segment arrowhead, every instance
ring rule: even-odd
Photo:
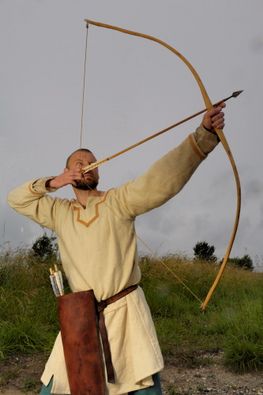
[[[243,91],[244,90],[241,90],[233,92],[232,97],[236,97],[240,95]]]

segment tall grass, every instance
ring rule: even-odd
[[[186,360],[201,352],[224,350],[225,365],[238,372],[243,372],[263,369],[263,274],[253,273],[238,269],[228,268],[225,273],[222,280],[205,313],[201,313],[200,305],[184,287],[156,260],[145,257],[141,260],[142,278],[142,284],[152,312],[161,346],[165,356],[174,356]],[[50,286],[48,272],[53,262],[42,262],[25,251],[18,251],[0,256],[0,357],[4,358],[12,353],[22,352],[31,353],[35,351],[48,352],[51,348],[58,331],[57,312],[56,300]],[[164,257],[165,262],[179,277],[185,281],[190,289],[203,300],[218,268],[215,264],[209,264],[202,262],[193,262],[183,257],[173,256]]]
[[[217,290],[204,313],[200,312],[200,303],[191,296],[158,261],[155,262],[146,258],[142,264],[143,278],[142,282],[153,314],[162,348],[165,354],[170,354],[180,356],[194,355],[204,351],[212,351],[224,350],[224,363],[231,369],[240,373],[263,369],[263,274],[250,272],[235,268],[227,268]],[[171,256],[164,258],[165,262],[180,278],[184,280],[191,290],[203,300],[219,268],[216,264],[201,262],[192,262],[186,259]]]
[[[48,270],[50,263],[44,263],[35,258],[25,251],[20,251],[7,254],[1,256],[0,263],[0,357],[4,357],[14,352],[20,352],[29,353],[35,351],[48,351],[51,347],[58,329],[58,325],[56,315],[56,301],[50,291],[48,274]]]

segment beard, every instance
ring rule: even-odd
[[[97,188],[98,182],[98,181],[93,180],[89,181],[83,180],[75,180],[75,183],[74,188],[81,190],[95,190]]]

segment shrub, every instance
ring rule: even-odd
[[[207,261],[214,262],[218,259],[216,257],[214,254],[215,248],[214,246],[210,246],[207,242],[203,241],[204,242],[198,242],[193,249],[194,251],[194,256],[196,260],[203,260]]]

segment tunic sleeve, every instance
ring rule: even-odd
[[[21,186],[16,188],[9,193],[8,198],[8,202],[11,207],[19,213],[28,217],[33,220],[39,224],[52,230],[56,230],[55,221],[58,208],[60,207],[63,201],[61,199],[53,198],[47,195],[47,192],[51,192],[56,189],[47,189],[45,186],[46,181],[53,177],[47,177],[25,183]]]
[[[213,134],[208,132],[200,126],[194,133],[189,135],[179,146],[169,152],[163,157],[152,165],[145,174],[127,183],[115,190],[116,196],[118,201],[119,209],[122,215],[129,218],[133,218],[163,204],[178,193],[188,181],[201,162],[206,158],[208,154],[218,143],[217,137]]]

